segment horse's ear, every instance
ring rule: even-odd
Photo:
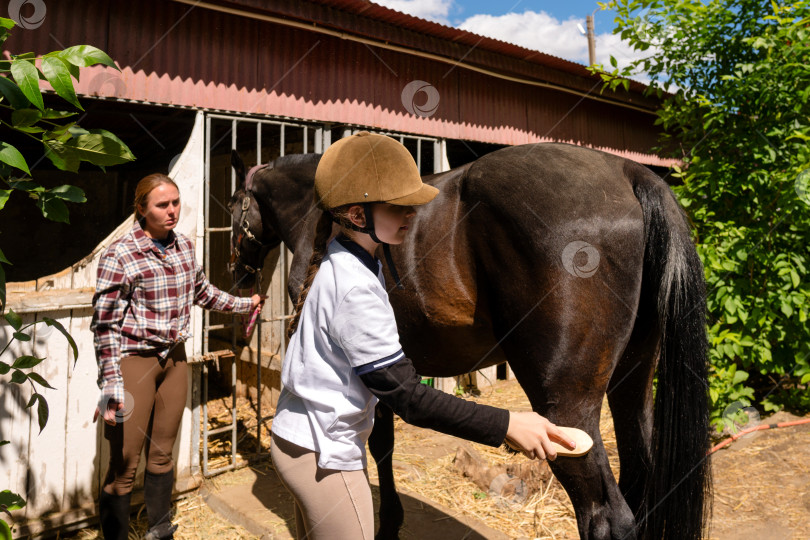
[[[244,185],[246,178],[246,172],[244,163],[242,159],[236,149],[233,149],[231,155],[231,163],[236,173],[240,188],[245,186]]]

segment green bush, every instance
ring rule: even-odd
[[[810,6],[807,2],[659,0],[617,0],[605,5],[617,11],[615,31],[645,56],[625,69],[596,67],[610,89],[627,85],[625,77],[645,73],[652,80],[648,91],[664,100],[656,121],[665,131],[659,151],[683,161],[672,175],[682,183],[673,188],[695,226],[697,249],[705,266],[710,344],[710,392],[713,424],[722,429],[724,411],[740,404],[769,412],[786,407],[802,411],[810,410],[810,345],[808,259],[807,243],[810,231],[810,35]]]

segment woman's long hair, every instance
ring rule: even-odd
[[[313,249],[306,276],[302,284],[299,296],[294,308],[292,316],[290,320],[287,332],[288,339],[294,334],[298,327],[301,311],[315,277],[319,269],[324,256],[326,254],[328,242],[332,234],[333,219],[343,221],[348,219],[347,214],[348,206],[328,210],[323,212],[315,227],[315,234],[313,244]]]

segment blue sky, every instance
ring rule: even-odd
[[[583,20],[587,14],[599,9],[596,0],[569,0],[565,1],[537,0],[507,0],[500,2],[477,0],[455,0],[451,8],[450,21],[456,24],[469,17],[476,14],[488,14],[496,16],[500,16],[510,12],[521,13],[528,11],[539,12],[545,12],[561,21],[574,17]],[[595,15],[596,32],[608,32],[612,30],[612,16],[607,12],[598,11]]]
[[[377,3],[402,12],[544,52],[583,64],[588,64],[587,38],[579,32],[579,25],[585,27],[585,16],[595,11],[595,25],[597,62],[608,67],[610,55],[615,56],[621,66],[640,56],[625,45],[617,36],[612,34],[614,16],[611,12],[601,11],[595,0],[500,0],[372,0]]]

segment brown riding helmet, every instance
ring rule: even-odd
[[[349,204],[359,204],[382,202],[402,206],[415,206],[430,202],[439,193],[438,189],[423,183],[413,157],[402,144],[390,137],[363,131],[337,141],[326,150],[318,165],[315,176],[315,192],[319,206],[325,210]]]

